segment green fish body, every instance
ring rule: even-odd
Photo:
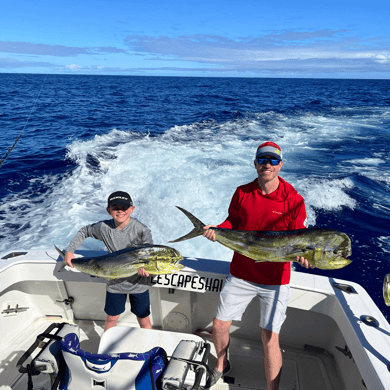
[[[218,242],[231,249],[258,262],[283,262],[296,261],[297,256],[306,258],[310,264],[320,269],[326,270],[343,268],[352,262],[346,258],[351,254],[351,242],[349,237],[344,233],[332,229],[316,228],[302,229],[286,231],[248,231],[227,229],[211,227],[214,231]],[[171,242],[177,242],[186,240],[203,234],[205,225],[189,212],[177,206],[191,221],[195,227],[190,233]]]
[[[157,245],[142,245],[136,247],[128,248],[101,256],[93,257],[84,257],[72,259],[72,263],[75,269],[91,275],[108,279],[116,279],[129,277],[137,273],[140,268],[144,268],[149,273],[154,275],[175,273],[185,267],[179,263],[184,259],[176,249],[167,246]],[[65,254],[55,246],[56,249],[63,258]]]

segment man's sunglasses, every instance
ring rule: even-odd
[[[277,159],[263,158],[257,158],[257,160],[258,164],[263,165],[267,164],[267,161],[270,165],[275,166],[279,165],[279,164],[281,160]]]

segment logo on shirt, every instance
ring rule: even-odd
[[[282,212],[274,211],[271,212],[282,215]]]
[[[308,223],[307,216],[303,223],[306,228],[308,227]]]

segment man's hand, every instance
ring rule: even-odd
[[[214,225],[208,225],[203,228],[206,231],[203,234],[203,236],[214,242],[216,241],[216,237],[215,233],[213,229],[210,229],[210,227],[217,227]]]
[[[142,276],[143,277],[149,277],[150,274],[143,268],[140,268],[138,271],[138,275]]]
[[[297,255],[296,260],[302,267],[308,268],[306,269],[310,268],[312,269],[316,267],[314,266],[313,265],[309,263],[307,259],[303,257],[298,256]]]
[[[63,260],[64,263],[68,266],[72,268],[74,268],[73,263],[72,265],[72,261],[75,257],[73,253],[66,251],[65,256]]]

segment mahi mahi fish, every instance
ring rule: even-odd
[[[349,237],[344,233],[335,230],[323,228],[313,228],[284,231],[249,231],[210,227],[215,233],[217,241],[228,248],[233,250],[258,262],[283,262],[296,261],[296,256],[303,257],[307,259],[310,264],[320,269],[330,270],[342,268],[350,264],[352,261],[346,258],[351,255],[351,242]],[[170,242],[173,243],[190,239],[203,234],[205,224],[203,223],[188,211],[180,207],[175,206],[180,210],[188,217],[195,227],[190,233]]]
[[[116,279],[129,277],[137,273],[140,268],[144,268],[149,273],[154,275],[175,273],[185,267],[179,263],[183,260],[182,255],[175,249],[168,246],[158,245],[141,245],[134,247],[128,248],[105,255],[94,257],[81,257],[72,259],[72,263],[75,269],[91,275],[108,279]],[[65,253],[55,246],[60,256],[64,258]]]

